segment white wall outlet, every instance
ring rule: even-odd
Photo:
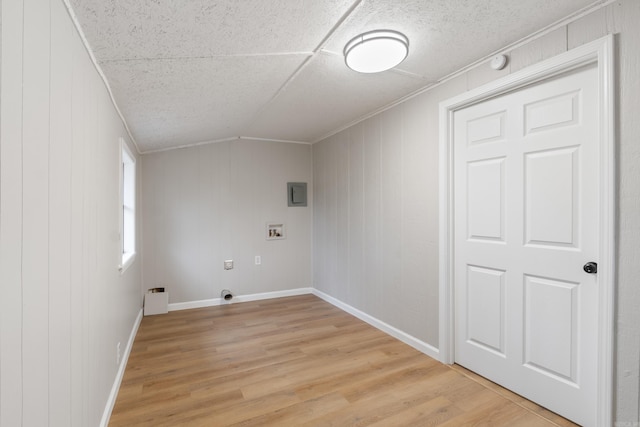
[[[255,265],[261,265],[261,256],[257,255],[256,257],[255,255]]]
[[[225,260],[224,263],[224,268],[225,270],[229,270],[233,269],[233,260]]]
[[[118,342],[116,348],[116,365],[119,365],[121,360],[121,344],[122,343]]]

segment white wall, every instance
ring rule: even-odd
[[[255,140],[235,140],[142,155],[143,263],[144,289],[160,286],[167,288],[171,304],[218,299],[223,289],[230,289],[236,296],[311,287],[311,232],[312,196],[311,147],[307,145]],[[308,182],[309,207],[287,207],[287,182]],[[285,222],[286,239],[266,241],[266,221]],[[227,259],[234,259],[234,270],[224,271],[222,262]],[[262,265],[254,265],[255,255],[262,256]]]
[[[117,269],[120,255],[118,235],[119,195],[118,187],[119,155],[118,137],[126,133],[106,90],[83,46],[62,1],[30,0],[2,0],[2,25],[0,167],[0,426],[95,426],[99,424],[118,368],[116,364],[116,343],[125,346],[141,306],[140,263],[136,263],[121,276]]]
[[[616,33],[619,158],[619,264],[617,320],[617,355],[615,411],[617,421],[638,423],[640,406],[640,291],[637,278],[637,265],[640,258],[640,182],[638,171],[640,160],[640,24],[640,0],[620,0],[510,51],[510,62],[506,69],[496,72],[484,64],[469,70],[446,82],[387,111],[313,145],[315,209],[314,215],[314,287],[435,347],[438,341],[438,103],[444,100],[539,61],[610,33]]]

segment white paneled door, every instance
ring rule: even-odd
[[[598,69],[594,64],[456,111],[453,118],[455,219],[455,361],[460,364],[582,425],[594,425],[596,420],[598,359],[598,275],[584,271],[585,264],[599,261],[599,122]]]

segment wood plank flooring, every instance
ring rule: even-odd
[[[458,366],[446,366],[314,296],[300,296],[173,312],[144,318],[137,334],[109,426],[466,426],[574,426],[570,422]]]

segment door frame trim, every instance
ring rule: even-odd
[[[597,65],[600,102],[600,162],[601,174],[599,186],[600,200],[600,242],[598,277],[600,285],[598,331],[597,425],[610,425],[612,421],[614,357],[614,330],[616,263],[616,168],[614,92],[614,36],[610,34],[602,38],[576,48],[440,103],[439,110],[439,260],[439,356],[442,363],[453,364],[455,352],[454,261],[454,236],[453,145],[453,115],[455,111],[490,98],[539,82],[565,72],[590,64]]]

